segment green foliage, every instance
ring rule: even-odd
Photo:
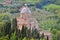
[[[41,1],[42,0],[26,0],[26,2],[31,2],[29,3],[35,4]]]
[[[12,18],[14,19],[11,19],[11,29],[13,32],[16,31],[17,26],[17,22],[16,18]]]
[[[23,40],[27,40],[25,36],[23,39]]]
[[[11,34],[10,40],[16,40],[16,32],[15,32]]]
[[[55,10],[60,9],[60,5],[53,4],[49,4],[42,7],[44,8],[44,9],[48,11],[54,12]]]
[[[56,34],[52,35],[52,40],[56,40],[56,35],[54,35]]]
[[[51,31],[54,35],[55,33],[56,35],[57,31],[56,29],[52,29]]]
[[[50,4],[45,6],[44,7],[44,8],[48,8],[55,9],[55,8],[58,9],[60,8],[60,5]]]
[[[57,31],[56,35],[57,39],[58,40],[60,40],[60,31]]]
[[[34,40],[34,38],[30,39],[33,40]]]
[[[60,17],[60,9],[58,9],[57,11],[56,9],[56,14],[59,19]]]
[[[9,35],[0,37],[0,40],[8,40],[8,36]]]
[[[0,15],[0,21],[5,20],[10,20],[10,14],[8,13],[3,13],[1,14]]]
[[[0,37],[4,35],[5,33],[4,32],[4,28],[3,30],[5,22],[0,22]]]
[[[44,29],[51,29],[49,28],[54,27],[55,24],[56,26],[56,20],[47,20],[39,22],[40,24],[39,25]]]

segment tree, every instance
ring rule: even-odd
[[[10,40],[16,40],[16,32],[13,32],[11,35]]]
[[[55,40],[60,40],[60,32],[59,30],[56,34],[57,39]]]
[[[14,19],[11,19],[11,28],[12,32],[16,31],[17,26],[17,22],[16,18],[12,18]]]

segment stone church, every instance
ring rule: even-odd
[[[21,31],[24,25],[24,27],[26,27],[32,31],[33,29],[37,29],[39,33],[40,34],[44,33],[44,37],[47,39],[48,36],[48,40],[52,40],[52,34],[50,32],[41,30],[40,29],[38,25],[38,22],[32,15],[29,8],[25,6],[26,7],[22,7],[21,10],[20,15],[17,19],[17,29]]]
[[[27,28],[32,30],[34,28],[38,29],[39,27],[38,28],[38,23],[36,19],[31,15],[32,14],[27,11],[30,9],[26,8],[27,9],[23,8],[21,8],[25,11],[24,14],[22,10],[21,9],[22,12],[20,12],[20,15],[17,19],[17,26],[19,30],[23,30],[22,29],[23,26],[27,27]]]

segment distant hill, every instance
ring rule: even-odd
[[[21,5],[25,3],[29,4],[33,4],[37,7],[35,8],[40,8],[40,9],[44,6],[50,4],[55,4],[60,5],[60,0],[36,0],[38,1],[34,0],[11,0],[12,2],[12,4],[17,4],[17,5],[21,4]],[[0,4],[4,2],[4,0],[0,0]]]
[[[60,5],[60,0],[40,0],[42,1],[38,3],[37,2],[36,7],[41,9],[43,6],[51,4],[55,4]]]
[[[59,8],[60,10],[60,5],[52,4],[47,5],[43,6],[43,9],[48,10],[46,11],[54,12],[58,10]]]
[[[38,22],[40,27],[44,29],[48,29],[49,31],[49,27],[50,28],[55,25],[53,24],[55,23],[57,19],[56,18],[56,14],[50,12],[44,11],[46,10],[38,9],[36,8],[32,13],[32,14],[36,19]],[[47,26],[48,24],[48,28]]]
[[[54,16],[56,15],[53,13],[51,13],[47,11],[40,9],[36,9],[36,10],[32,12],[32,14],[36,19],[41,21],[44,20],[50,20],[48,19],[47,18],[47,17],[51,16],[49,17]]]

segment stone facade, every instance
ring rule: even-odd
[[[20,13],[20,15],[17,19],[17,27],[19,30],[23,30],[22,29],[23,26],[27,27],[27,28],[32,30],[33,28],[37,28],[35,29],[39,28],[38,25],[38,21],[37,23],[36,19],[33,18],[31,14],[25,13]]]
[[[52,34],[50,32],[44,31],[39,28],[37,20],[30,14],[28,13],[20,13],[20,15],[17,19],[17,29],[21,31],[23,27],[23,26],[29,28],[27,29],[31,29],[32,32],[33,29],[37,29],[39,34],[42,35],[40,34],[44,33],[44,37],[47,39],[48,36],[48,40],[52,40]]]

